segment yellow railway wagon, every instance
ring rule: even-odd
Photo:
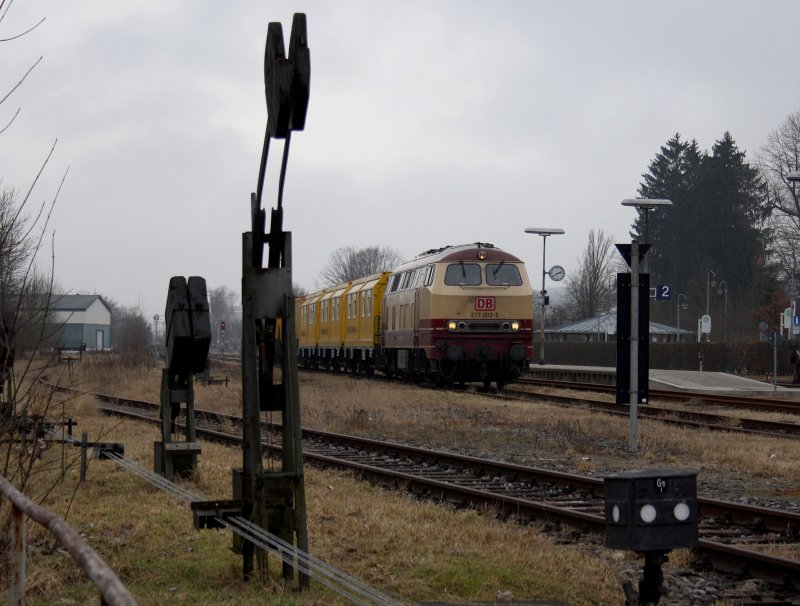
[[[341,355],[344,338],[344,324],[342,320],[342,299],[350,287],[350,283],[333,287],[319,298],[319,336],[318,341],[319,355],[323,364],[327,367],[334,367]]]
[[[298,342],[298,349],[314,350],[318,347],[319,339],[319,325],[318,312],[319,300],[327,291],[323,290],[300,297],[296,298],[296,319],[296,330]]]
[[[354,281],[345,298],[344,304],[346,308],[344,351],[345,364],[348,369],[357,374],[374,368],[372,362],[376,348],[379,344],[382,301],[390,272],[381,272]]]
[[[382,300],[390,272],[381,272],[298,298],[297,330],[298,338],[298,358],[301,365],[311,368],[343,369],[356,374],[372,370],[371,363],[379,343]]]

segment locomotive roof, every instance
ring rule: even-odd
[[[429,263],[453,261],[468,261],[507,262],[522,263],[520,259],[489,243],[476,242],[471,244],[465,244],[453,246],[449,245],[437,249],[433,249],[423,252],[414,259],[398,267],[395,272],[404,270],[413,267]],[[480,251],[485,252],[485,256],[482,260],[478,255]]]

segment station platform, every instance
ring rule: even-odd
[[[796,393],[800,398],[800,391],[779,386],[775,389],[772,384],[755,378],[716,372],[650,369],[649,388],[653,390],[725,393],[744,393],[751,392],[763,395],[776,392],[783,394]],[[616,384],[616,368],[606,367],[531,364],[528,369],[535,379],[543,379],[612,385]]]

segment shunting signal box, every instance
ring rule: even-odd
[[[196,472],[198,456],[202,450],[196,439],[193,375],[204,372],[207,366],[211,337],[210,313],[205,279],[197,276],[190,277],[176,276],[170,279],[165,312],[166,330],[167,365],[162,371],[161,398],[161,414],[162,430],[161,441],[154,442],[154,471],[172,481],[176,476],[187,477]],[[185,412],[184,440],[175,439],[179,432],[178,421],[183,403]]]
[[[165,315],[166,326],[167,366],[173,372],[181,374],[196,374],[205,371],[211,339],[210,315],[205,278],[194,276],[187,278],[180,276],[170,278]]]
[[[604,478],[605,493],[606,547],[638,552],[665,551],[677,548],[690,548],[698,546],[698,516],[696,490],[696,473],[676,470],[647,470],[627,472]]]

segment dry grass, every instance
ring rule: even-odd
[[[301,378],[302,419],[305,426],[326,430],[395,440],[469,453],[480,456],[494,456],[525,464],[562,467],[599,474],[643,466],[689,467],[706,474],[718,474],[722,481],[732,476],[771,480],[787,490],[800,483],[800,441],[786,438],[768,438],[705,430],[679,429],[654,421],[642,420],[639,424],[639,455],[627,453],[629,421],[625,418],[595,413],[582,408],[569,408],[553,405],[496,401],[471,391],[457,392],[422,389],[412,385],[361,380],[318,373],[302,373]],[[128,381],[114,369],[109,369],[98,382],[95,368],[81,382],[87,389],[100,382],[110,391],[134,398],[157,401],[161,370],[137,373]],[[238,366],[230,365],[213,370],[214,375],[231,377],[232,381],[227,387],[220,385],[196,387],[197,406],[234,414],[241,413],[241,392]]]
[[[655,422],[640,422],[640,455],[627,454],[628,421],[588,411],[541,404],[501,403],[473,392],[456,393],[317,374],[301,375],[302,416],[305,426],[413,443],[538,465],[561,467],[594,474],[645,466],[690,467],[720,478],[734,478],[733,487],[760,477],[774,490],[790,490],[800,481],[800,446],[793,440],[759,438],[704,431],[672,429]],[[499,523],[488,512],[456,511],[366,485],[345,474],[309,469],[306,476],[311,551],[317,556],[379,587],[410,600],[491,600],[500,592],[510,592],[517,599],[557,599],[573,604],[619,603],[621,595],[615,555],[597,545],[557,546],[533,528]],[[110,463],[94,461],[87,482],[74,494],[78,473],[73,470],[47,504],[69,520],[115,568],[142,604],[247,604],[252,603],[301,604],[335,604],[335,597],[317,588],[301,595],[274,576],[262,584],[241,583],[241,559],[229,551],[230,532],[193,530],[189,507],[159,493]],[[55,550],[46,535],[34,533],[29,604],[49,603],[47,595],[59,595],[77,604],[96,594],[73,564]],[[93,439],[124,441],[127,455],[148,468],[152,465],[152,442],[158,439],[158,429],[96,415],[92,398],[84,395],[65,404]],[[75,370],[74,382],[86,390],[98,390],[157,402],[161,375],[159,368],[124,372],[108,364],[86,364]],[[210,498],[230,498],[231,467],[242,465],[240,452],[207,443],[200,458],[198,478],[186,488]],[[233,379],[229,386],[196,386],[196,406],[238,415],[242,406],[238,369],[233,367],[213,372]],[[691,556],[679,551],[670,561],[680,563]]]
[[[314,555],[388,592],[409,600],[445,600],[457,602],[494,599],[499,591],[518,599],[557,599],[573,604],[613,603],[619,600],[619,579],[607,552],[598,547],[558,546],[535,529],[497,522],[491,512],[457,511],[364,484],[346,474],[308,469],[305,483],[308,497],[310,548]],[[108,461],[91,461],[87,483],[79,486],[75,452],[71,453],[65,481],[47,498],[46,505],[68,520],[117,572],[141,604],[258,604],[339,604],[336,596],[317,586],[299,595],[294,584],[283,584],[274,557],[271,578],[261,583],[242,583],[240,557],[230,552],[230,532],[194,530],[188,505],[162,493]],[[79,604],[98,600],[96,591],[44,530],[30,526],[28,604]],[[148,468],[152,467],[152,443],[159,438],[158,428],[99,415],[90,396],[81,396],[64,403],[65,413],[79,418],[79,432],[88,431],[90,438],[125,442],[126,456]],[[185,487],[210,498],[230,498],[231,468],[241,464],[241,452],[213,444],[204,444],[197,478]],[[85,390],[94,384],[118,393],[124,384],[127,396],[156,401],[160,372],[133,372],[130,382],[115,369],[101,367],[99,377],[75,377]],[[369,429],[375,420],[340,394],[314,410],[344,424],[361,422]],[[472,414],[470,405],[453,401],[441,408],[442,421],[467,415],[472,426],[485,424],[488,411]],[[231,388],[198,388],[198,406],[210,407],[205,400],[212,392],[228,403]],[[59,448],[52,448],[44,457],[60,460]],[[422,424],[425,414],[420,404],[416,414]],[[384,403],[390,390],[383,386]],[[574,584],[575,575],[587,580]]]

